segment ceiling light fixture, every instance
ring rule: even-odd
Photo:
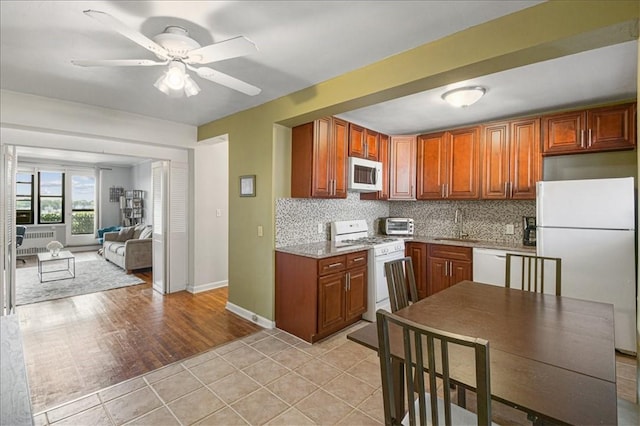
[[[185,71],[185,64],[179,61],[174,60],[169,64],[168,68],[158,80],[153,84],[156,88],[170,97],[178,98],[184,95],[188,97],[196,95],[200,92],[200,88]]]
[[[466,107],[471,105],[478,101],[486,92],[486,89],[484,87],[477,86],[465,87],[459,88],[445,92],[441,98],[453,106],[458,107]]]

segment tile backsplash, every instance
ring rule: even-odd
[[[348,193],[347,199],[305,199],[283,198],[276,200],[276,247],[325,241],[330,240],[330,223],[339,220],[366,219],[371,233],[377,233],[379,219],[387,216],[414,218],[416,236],[455,237],[457,230],[454,220],[455,210],[460,208],[463,218],[463,231],[472,239],[517,243],[521,242],[523,237],[522,216],[536,216],[535,200],[425,201],[361,201],[358,193]],[[505,228],[508,223],[514,225],[514,235],[505,235]],[[322,224],[322,233],[318,233],[318,224]]]
[[[330,240],[330,222],[343,220],[366,219],[371,235],[376,232],[379,218],[389,216],[389,202],[360,200],[359,194],[349,192],[346,199],[313,199],[281,198],[276,200],[276,247],[282,247],[290,245],[319,242]],[[318,224],[322,224],[323,232],[318,234]]]
[[[421,236],[456,237],[457,226],[454,222],[455,212],[458,208],[462,214],[462,232],[466,233],[472,239],[517,243],[522,242],[523,236],[523,216],[536,216],[536,200],[479,200],[477,201],[428,201],[406,202],[389,202],[389,215],[396,217],[406,217],[414,219],[415,233]],[[505,235],[505,229],[507,224],[514,224],[514,235]]]

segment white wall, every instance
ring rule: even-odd
[[[134,166],[131,171],[132,178],[130,186],[125,189],[140,190],[144,191],[143,208],[143,218],[145,224],[153,224],[153,208],[151,188],[152,181],[151,170],[152,160],[148,160]]]
[[[98,228],[121,225],[120,202],[111,202],[109,199],[109,191],[111,187],[120,187],[124,189],[130,189],[131,183],[131,167],[119,167],[111,166],[107,168],[101,168],[100,173],[99,217]]]
[[[194,173],[196,177],[194,185],[194,261],[196,266],[194,270],[194,286],[188,290],[196,292],[223,286],[228,284],[228,175],[228,141],[214,143],[200,142],[194,153]],[[215,215],[218,209],[221,216]]]

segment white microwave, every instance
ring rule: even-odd
[[[382,163],[355,157],[349,157],[348,190],[354,192],[376,192],[382,190]]]

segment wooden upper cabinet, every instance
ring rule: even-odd
[[[533,118],[507,122],[493,123],[489,125],[483,126],[482,149],[482,199],[535,199],[536,183],[541,177],[540,128],[540,118]]]
[[[380,145],[379,137],[379,133],[365,128],[364,140],[365,138],[365,158],[374,161],[379,161],[379,143]]]
[[[346,198],[347,178],[347,167],[348,123],[340,119],[325,117],[303,125],[297,126],[292,129],[292,151],[291,196],[295,198]]]
[[[425,135],[418,136],[417,161],[417,199],[479,199],[479,169],[480,135],[479,126]]]
[[[376,132],[355,124],[349,122],[349,146],[348,155],[350,156],[367,159],[374,161],[379,161],[379,134]]]
[[[379,134],[379,160],[382,164],[382,190],[377,192],[360,193],[360,199],[365,200],[389,200],[389,170],[390,166],[389,161],[389,136],[387,135]]]
[[[445,184],[447,179],[446,168],[446,141],[448,137],[447,131],[433,134],[417,136],[417,156],[416,160],[417,166],[417,190],[416,199],[444,199],[444,194]]]
[[[514,121],[510,122],[510,139],[509,162],[510,167],[509,182],[509,198],[514,199],[536,199],[536,185],[538,181],[542,179],[542,162],[540,142],[540,118],[529,119]]]
[[[415,161],[416,155],[416,136],[391,136],[389,144],[389,200],[415,200],[416,196],[416,165]]]
[[[635,103],[562,113],[544,116],[542,120],[543,136],[543,155],[557,155],[631,149],[635,148]]]
[[[349,122],[348,155],[351,156],[361,158],[366,158],[365,145],[365,129],[358,125]]]
[[[454,130],[450,132],[450,138],[447,159],[447,169],[448,179],[446,191],[446,198],[451,199],[475,199],[479,198],[479,164],[480,142],[480,127],[473,127],[471,128]]]
[[[597,151],[631,149],[635,148],[636,142],[636,138],[635,134],[636,126],[635,110],[636,106],[635,103],[617,106],[594,109],[587,111],[588,137],[590,151]]]
[[[332,159],[332,176],[334,181],[333,188],[333,198],[346,198],[347,194],[348,168],[348,160],[347,156],[348,146],[348,122],[336,118],[332,118],[332,138],[333,142]]]

